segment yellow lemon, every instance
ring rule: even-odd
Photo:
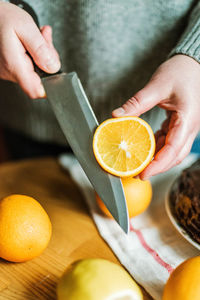
[[[109,261],[102,259],[83,259],[72,264],[70,268],[68,268],[61,278],[58,284],[57,289],[58,300],[142,300],[143,296],[141,291],[139,287],[136,283],[126,271],[121,267]]]

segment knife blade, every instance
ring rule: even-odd
[[[114,218],[125,232],[128,233],[129,229],[129,221],[126,202],[120,178],[114,176],[104,171],[99,165],[94,157],[92,145],[94,132],[98,125],[98,122],[87,98],[77,74],[74,72],[69,74],[63,73],[49,76],[41,79],[47,94],[47,98],[53,110],[63,132],[76,157],[92,185]]]

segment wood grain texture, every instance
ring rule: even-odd
[[[62,170],[55,159],[49,158],[43,159],[36,159],[12,163],[5,163],[0,165],[0,198],[13,194],[23,194],[31,196],[38,200],[46,210],[52,222],[53,228],[52,238],[48,247],[41,256],[28,262],[22,263],[10,263],[0,259],[0,300],[48,300],[56,300],[56,285],[64,270],[73,262],[78,259],[92,257],[104,258],[119,264],[119,262],[111,250],[99,235],[86,206],[83,197],[75,184],[71,179],[66,171]],[[144,299],[148,300],[152,299],[144,290]]]

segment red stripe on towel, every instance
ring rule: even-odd
[[[163,260],[156,251],[149,246],[145,240],[143,235],[141,231],[133,228],[133,227],[130,221],[130,231],[134,232],[137,236],[140,242],[143,247],[144,248],[151,254],[154,259],[170,273],[174,270],[171,265],[170,265]]]

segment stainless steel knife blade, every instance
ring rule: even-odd
[[[52,107],[59,124],[67,140],[80,164],[94,188],[108,209],[124,231],[128,234],[129,228],[129,221],[126,203],[124,194],[120,178],[110,175],[101,168],[94,157],[92,145],[94,132],[98,125],[98,122],[86,96],[77,74],[74,72],[69,74],[63,73],[47,77],[42,79],[43,84],[47,93],[47,97]]]

